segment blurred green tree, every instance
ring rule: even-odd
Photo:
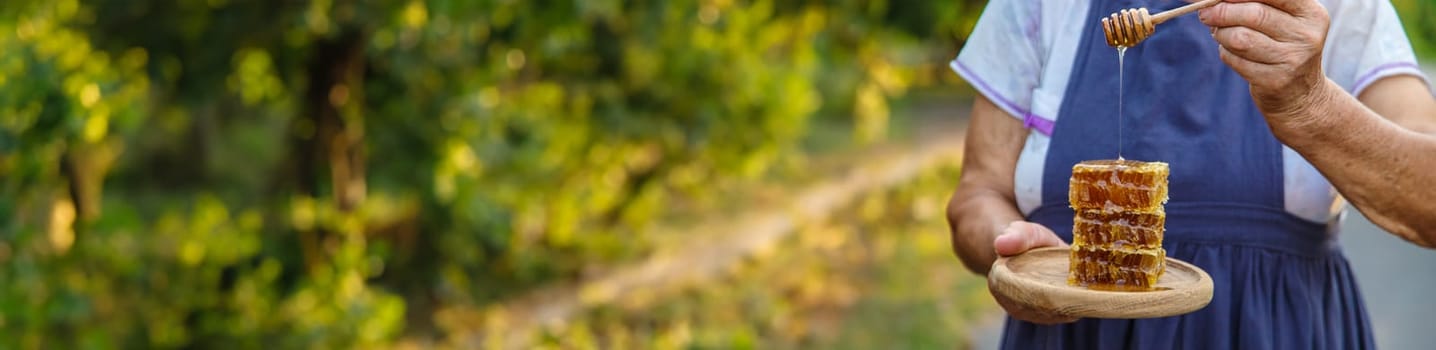
[[[804,154],[801,142],[814,122],[851,125],[855,142],[874,142],[886,135],[889,102],[914,86],[935,85],[981,9],[981,1],[902,3],[874,0],[815,1],[715,0],[666,1],[250,0],[11,0],[0,3],[0,189],[0,348],[260,346],[343,348],[385,345],[403,333],[431,334],[431,309],[440,304],[482,305],[503,299],[542,283],[576,278],[595,266],[637,257],[654,248],[646,227],[674,204],[725,200],[715,182],[755,180]]]
[[[1436,18],[1436,3],[1429,0],[1393,0],[1392,2],[1401,18],[1407,34],[1419,56],[1425,58],[1436,57],[1436,23],[1424,19]]]

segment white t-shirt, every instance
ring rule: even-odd
[[[992,0],[988,4],[962,51],[950,66],[996,105],[1028,126],[1050,124],[1056,120],[1071,73],[1084,26],[1094,25],[1086,21],[1091,2],[1082,0]],[[1384,0],[1320,0],[1332,18],[1323,55],[1323,68],[1328,77],[1352,94],[1357,95],[1374,81],[1396,75],[1414,75],[1424,79],[1408,39],[1391,4]],[[1292,149],[1283,146],[1285,209],[1296,216],[1318,223],[1330,222],[1339,211],[1334,188],[1312,165]],[[1026,216],[1041,204],[1042,178],[1050,137],[1038,127],[1030,131],[1015,170],[1015,194],[1018,207]]]

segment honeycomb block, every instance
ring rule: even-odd
[[[1160,162],[1144,162],[1128,160],[1099,160],[1082,162],[1074,166],[1069,189],[1069,199],[1072,209],[1103,209],[1109,211],[1123,211],[1150,212],[1158,210],[1167,200],[1167,181],[1169,174],[1168,164]]]
[[[1112,250],[1097,248],[1074,246],[1072,251],[1070,264],[1073,273],[1069,275],[1069,283],[1095,289],[1128,290],[1148,290],[1155,286],[1160,276],[1165,270],[1165,252],[1162,248],[1150,249],[1132,249]]]
[[[1164,208],[1168,193],[1167,187],[1169,171],[1167,163],[1120,160],[1084,161],[1074,166],[1070,182],[1069,201],[1075,212],[1068,284],[1103,290],[1148,290],[1154,287],[1165,269],[1165,253],[1162,244],[1166,214]]]
[[[1161,248],[1166,214],[1162,211],[1148,212],[1110,212],[1102,210],[1089,209],[1078,211],[1074,218],[1074,244],[1111,249],[1130,246],[1141,249]]]

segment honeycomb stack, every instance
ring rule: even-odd
[[[1070,181],[1069,202],[1075,213],[1070,261],[1069,284],[1095,289],[1116,290],[1150,290],[1165,270],[1165,251],[1162,247],[1165,219],[1164,205],[1168,194],[1167,186],[1169,171],[1167,163],[1123,160],[1096,160],[1082,162],[1074,166]]]

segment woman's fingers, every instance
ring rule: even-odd
[[[1251,83],[1252,95],[1263,112],[1275,112],[1302,107],[1296,104],[1325,78],[1321,70],[1321,56],[1329,21],[1325,9],[1314,0],[1226,0],[1226,2],[1201,10],[1199,16],[1202,22],[1215,28],[1212,35],[1220,45],[1221,59]]]
[[[1223,27],[1215,29],[1213,36],[1223,49],[1244,59],[1258,63],[1267,64],[1295,63],[1289,61],[1297,58],[1289,54],[1289,50],[1276,49],[1284,44],[1262,33],[1247,27]]]
[[[1271,77],[1279,78],[1287,74],[1281,70],[1283,66],[1259,62],[1237,53],[1225,46],[1219,46],[1219,53],[1220,59],[1248,81],[1254,88],[1263,89],[1278,89],[1285,84],[1291,79],[1276,79]]]
[[[1296,18],[1289,14],[1267,4],[1258,2],[1246,2],[1242,3],[1222,3],[1199,11],[1199,19],[1206,25],[1217,28],[1236,27],[1243,27],[1251,29],[1277,41],[1287,42],[1292,41],[1299,41],[1305,38],[1300,34],[1301,24]]]
[[[1290,14],[1300,17],[1305,17],[1317,14],[1316,8],[1325,9],[1317,0],[1224,0],[1228,3],[1261,3]]]

